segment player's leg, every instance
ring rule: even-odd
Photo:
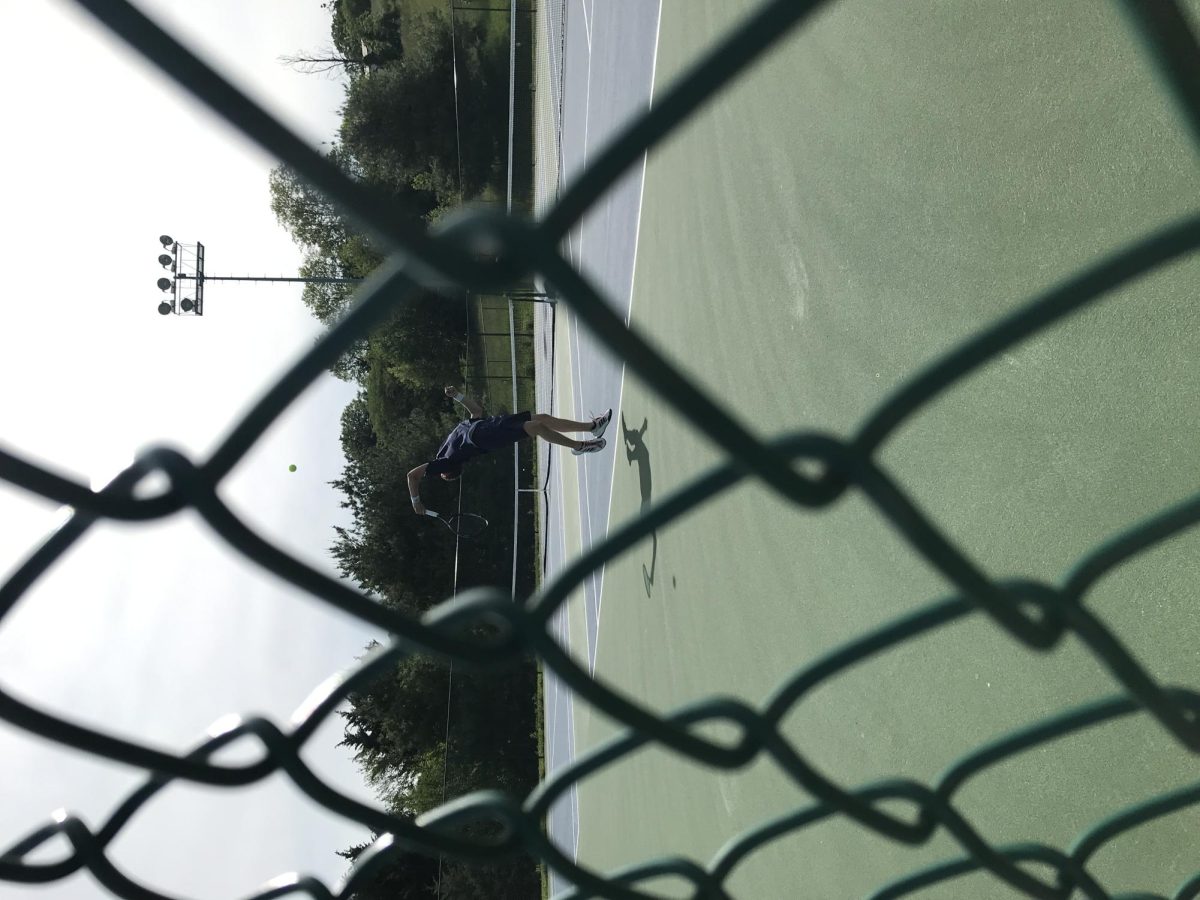
[[[557,417],[544,413],[533,413],[530,418],[531,423],[541,425],[556,432],[586,432],[591,430],[593,424],[589,422],[581,422]]]
[[[570,439],[546,425],[534,415],[523,427],[526,433],[532,437],[541,437],[548,442],[573,449],[577,449],[581,446],[582,442]],[[568,429],[572,431],[581,429]]]
[[[591,432],[597,437],[601,436],[611,417],[611,409],[604,414],[586,422],[564,419],[544,413],[536,413],[531,415],[531,421],[539,423],[556,432]]]
[[[582,441],[575,441],[531,418],[523,427],[526,433],[533,437],[539,437],[554,444],[571,448],[574,454],[597,452],[605,447],[606,443],[603,439],[593,439]]]

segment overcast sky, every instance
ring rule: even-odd
[[[5,128],[0,250],[5,275],[0,343],[0,443],[84,480],[108,478],[146,444],[166,442],[202,460],[274,378],[320,334],[293,286],[210,285],[202,319],[158,316],[158,234],[206,243],[208,274],[295,274],[300,254],[270,212],[267,175],[273,163],[99,29],[67,0],[16,0],[0,4],[8,73],[1,87]],[[7,690],[79,720],[180,753],[198,744],[212,721],[229,712],[264,713],[281,725],[318,682],[351,664],[374,633],[242,561],[189,513],[149,525],[99,527],[30,592],[0,626],[0,681]],[[222,790],[173,785],[124,830],[109,854],[131,877],[177,896],[214,898],[249,895],[265,880],[291,869],[316,874],[331,886],[346,866],[333,852],[365,837],[365,829],[321,811],[280,776],[252,789]],[[279,55],[328,43],[328,13],[314,0],[140,0],[140,5],[316,146],[334,135],[341,84],[293,72],[276,62]],[[229,477],[222,492],[247,520],[310,563],[333,571],[328,549],[344,514],[329,481],[340,475],[339,414],[354,392],[330,377],[310,389]],[[0,848],[9,846],[66,807],[96,827],[144,774],[67,752],[0,722]],[[0,488],[0,568],[10,572],[42,538],[58,514],[54,506],[3,484]],[[336,721],[309,743],[308,762],[325,777],[362,799],[370,797],[343,749]],[[0,882],[0,897],[89,898],[108,895],[85,873],[45,888]],[[62,844],[37,858],[61,859]]]

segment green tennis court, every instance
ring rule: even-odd
[[[900,385],[979,330],[1111,253],[1200,210],[1197,156],[1178,112],[1116,4],[1081,3],[834,3],[652,152],[646,174],[631,323],[760,436],[812,430],[847,438]],[[913,502],[991,577],[1059,582],[1100,543],[1195,493],[1200,462],[1194,415],[1200,390],[1200,262],[1193,258],[1157,269],[991,362],[925,407],[886,442],[878,459]],[[595,673],[660,712],[718,694],[761,705],[782,681],[839,644],[956,592],[855,489],[826,510],[803,510],[745,482],[607,566]],[[847,789],[898,776],[930,784],[958,758],[1006,733],[1122,690],[1098,660],[1072,637],[1044,655],[1026,649],[979,613],[867,661],[810,692],[784,719],[786,738],[820,770]],[[1104,817],[1196,779],[1196,759],[1148,715],[1136,713],[1037,747],[979,774],[954,796],[955,807],[991,845],[1037,842],[1064,849]],[[727,840],[773,816],[811,805],[814,800],[764,756],[741,772],[719,773],[662,750],[645,750],[580,783],[579,862],[607,872],[666,854],[707,862]],[[855,897],[964,850],[943,831],[918,848],[891,842],[840,816],[782,837],[747,857],[726,883],[733,897]],[[1162,685],[1195,685],[1200,662],[1196,607],[1199,539],[1194,531],[1164,543],[1104,577],[1084,601]],[[615,468],[610,531],[722,459],[700,424],[681,421],[646,385],[626,373],[619,421],[610,432]],[[1108,891],[1171,891],[1200,867],[1195,807],[1145,824],[1103,847],[1087,868]],[[756,4],[693,0],[663,3],[655,85],[657,94]],[[928,890],[927,897],[1018,897],[991,874],[973,874]],[[582,706],[575,717],[579,753],[617,733],[617,725]],[[642,885],[690,896],[682,879]]]

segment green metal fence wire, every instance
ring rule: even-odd
[[[319,688],[284,727],[263,719],[226,720],[189,754],[177,756],[67,721],[0,692],[0,716],[18,727],[81,751],[148,770],[147,780],[96,830],[63,813],[0,854],[0,880],[51,883],[86,868],[116,896],[161,898],[114,867],[106,850],[144,804],[176,779],[226,787],[251,784],[281,770],[317,804],[385,834],[335,892],[312,878],[274,883],[256,897],[348,897],[386,859],[393,846],[480,860],[523,850],[545,861],[573,883],[570,897],[654,897],[642,883],[669,874],[690,882],[696,897],[727,897],[726,880],[743,859],[770,842],[832,816],[847,817],[881,835],[915,846],[943,832],[959,844],[961,856],[882,886],[873,897],[901,897],[974,871],[987,870],[1029,898],[1114,898],[1088,871],[1088,861],[1109,841],[1156,818],[1200,803],[1200,781],[1119,811],[1085,832],[1066,850],[1039,844],[993,846],[955,809],[954,796],[974,775],[1019,754],[1119,717],[1148,714],[1190,752],[1200,752],[1200,693],[1155,681],[1086,605],[1097,579],[1200,521],[1200,493],[1131,527],[1077,562],[1057,583],[993,580],[913,503],[875,457],[899,424],[977,367],[1124,284],[1200,248],[1200,216],[1186,219],[1087,269],[983,331],[914,377],[881,405],[850,440],[807,432],[763,442],[628,329],[556,249],[559,240],[628,167],[822,4],[813,0],[774,0],[737,28],[622,133],[538,223],[481,212],[464,214],[429,234],[402,224],[382,200],[349,180],[124,0],[75,0],[173,79],[341,205],[393,255],[361,288],[350,315],[273,386],[208,459],[196,463],[167,447],[149,450],[100,492],[0,450],[0,478],[75,510],[69,522],[48,538],[0,588],[0,617],[100,519],[151,521],[191,507],[236,551],[332,606],[388,631],[393,637],[349,674]],[[514,600],[505,590],[476,589],[451,598],[417,621],[402,618],[332,578],[313,571],[247,528],[218,497],[218,484],[297,396],[394,306],[408,302],[419,284],[451,282],[472,291],[497,290],[537,271],[555,286],[575,314],[684,417],[697,422],[729,454],[726,461],[656,504],[575,561],[533,595]],[[757,478],[797,505],[818,510],[853,490],[861,493],[908,544],[952,583],[958,592],[853,641],[794,672],[758,707],[734,699],[709,698],[660,717],[582,669],[548,634],[547,623],[588,573],[745,478]],[[485,791],[462,797],[410,822],[340,795],[306,768],[299,751],[346,696],[409,654],[434,653],[463,666],[493,667],[533,651],[578,695],[626,726],[620,735],[579,758],[523,799]],[[966,616],[987,615],[1016,642],[1047,652],[1071,636],[1082,642],[1125,689],[1122,694],[1056,715],[975,750],[930,785],[898,778],[850,788],[827,779],[782,735],[780,723],[813,689],[864,660]],[[740,834],[707,863],[672,857],[606,875],[579,865],[553,845],[542,827],[547,810],[573,785],[651,743],[711,766],[732,769],[766,755],[812,797],[814,803]],[[1200,146],[1200,49],[1188,20],[1173,0],[1127,0],[1122,5]],[[235,765],[212,761],[224,746],[255,741],[263,748],[257,762]],[[56,862],[29,861],[39,847],[65,836],[73,851]],[[167,477],[170,487],[151,497],[135,496],[135,487],[156,472]],[[738,739],[719,743],[702,735],[710,722],[734,727]],[[1177,900],[1200,897],[1200,873],[1175,890]],[[487,840],[470,837],[463,825],[490,823]],[[911,809],[909,816],[894,815],[897,800]],[[1039,878],[1023,862],[1053,873]]]

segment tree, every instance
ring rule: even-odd
[[[390,378],[420,390],[457,382],[466,348],[467,315],[461,300],[455,300],[430,291],[420,291],[396,306],[388,321],[372,335],[372,350],[374,357]]]
[[[361,339],[354,342],[351,346],[330,368],[331,373],[340,380],[348,382],[355,382],[361,386],[368,374],[370,366],[367,354],[369,345],[367,339]]]
[[[280,224],[287,229],[296,243],[303,248],[317,248],[329,256],[334,256],[336,248],[347,241],[352,231],[342,212],[286,165],[279,165],[269,175],[270,206]]]
[[[370,70],[399,60],[403,55],[403,45],[400,12],[394,9],[378,14],[370,14],[356,17],[340,10],[336,12],[332,29],[333,43],[313,52],[304,52],[278,57],[280,62],[304,74],[321,74],[329,77],[344,74],[352,78]]]
[[[388,414],[397,421],[386,426],[396,445],[384,443],[374,425],[367,392],[362,392],[342,413],[342,446],[347,461],[341,478],[331,483],[345,495],[341,505],[352,512],[353,525],[349,528],[335,527],[337,539],[330,551],[342,573],[381,598],[385,605],[415,617],[447,597],[452,586],[453,548],[433,529],[416,520],[412,512],[406,477],[411,466],[431,457],[452,416],[421,407],[421,400],[433,404],[433,397],[392,382],[390,396],[395,405]],[[440,482],[426,492],[435,502],[444,486]]]
[[[371,867],[372,873],[354,881],[350,900],[430,900],[438,896],[438,883],[440,867],[439,858],[405,850],[394,845],[387,852],[386,861],[377,861]],[[378,835],[372,835],[372,842],[355,845],[344,851],[338,851],[339,855],[356,863],[370,848]]]
[[[401,807],[413,788],[415,776],[423,771],[426,754],[442,747],[445,735],[449,679],[448,664],[425,656],[403,658],[390,673],[377,679],[366,688],[350,695],[351,710],[340,713],[346,722],[344,740],[338,745],[350,747],[368,780],[391,806]]]
[[[349,305],[355,289],[355,283],[311,283],[304,286],[301,299],[318,320],[327,325],[332,325],[342,316]],[[306,252],[299,270],[301,277],[324,278],[366,277],[353,271],[353,267],[345,265],[339,257],[326,254],[321,247],[311,247]]]
[[[280,63],[302,74],[317,74],[332,77],[342,74],[356,74],[372,66],[381,64],[382,60],[373,54],[367,54],[359,58],[355,58],[338,55],[335,49],[326,47],[313,52],[299,51],[295,54],[277,56]]]
[[[460,23],[453,35],[449,21],[432,11],[416,19],[407,32],[403,56],[397,63],[349,84],[340,133],[342,144],[349,149],[370,181],[391,187],[433,191],[442,201],[475,196],[495,177],[507,124],[506,81],[500,77],[505,68],[488,45],[483,27],[474,23]],[[470,124],[460,136],[458,121]],[[458,96],[455,90],[457,57]],[[461,185],[459,149],[461,143]]]
[[[271,209],[277,220],[290,234],[297,245],[330,261],[327,265],[339,267],[346,274],[364,277],[382,262],[383,256],[338,207],[286,165],[279,165],[268,176]],[[437,198],[432,192],[407,185],[375,185],[367,179],[362,165],[346,147],[335,144],[326,155],[327,159],[353,180],[365,183],[384,199],[392,201],[397,219],[424,226],[426,214],[436,206]]]

